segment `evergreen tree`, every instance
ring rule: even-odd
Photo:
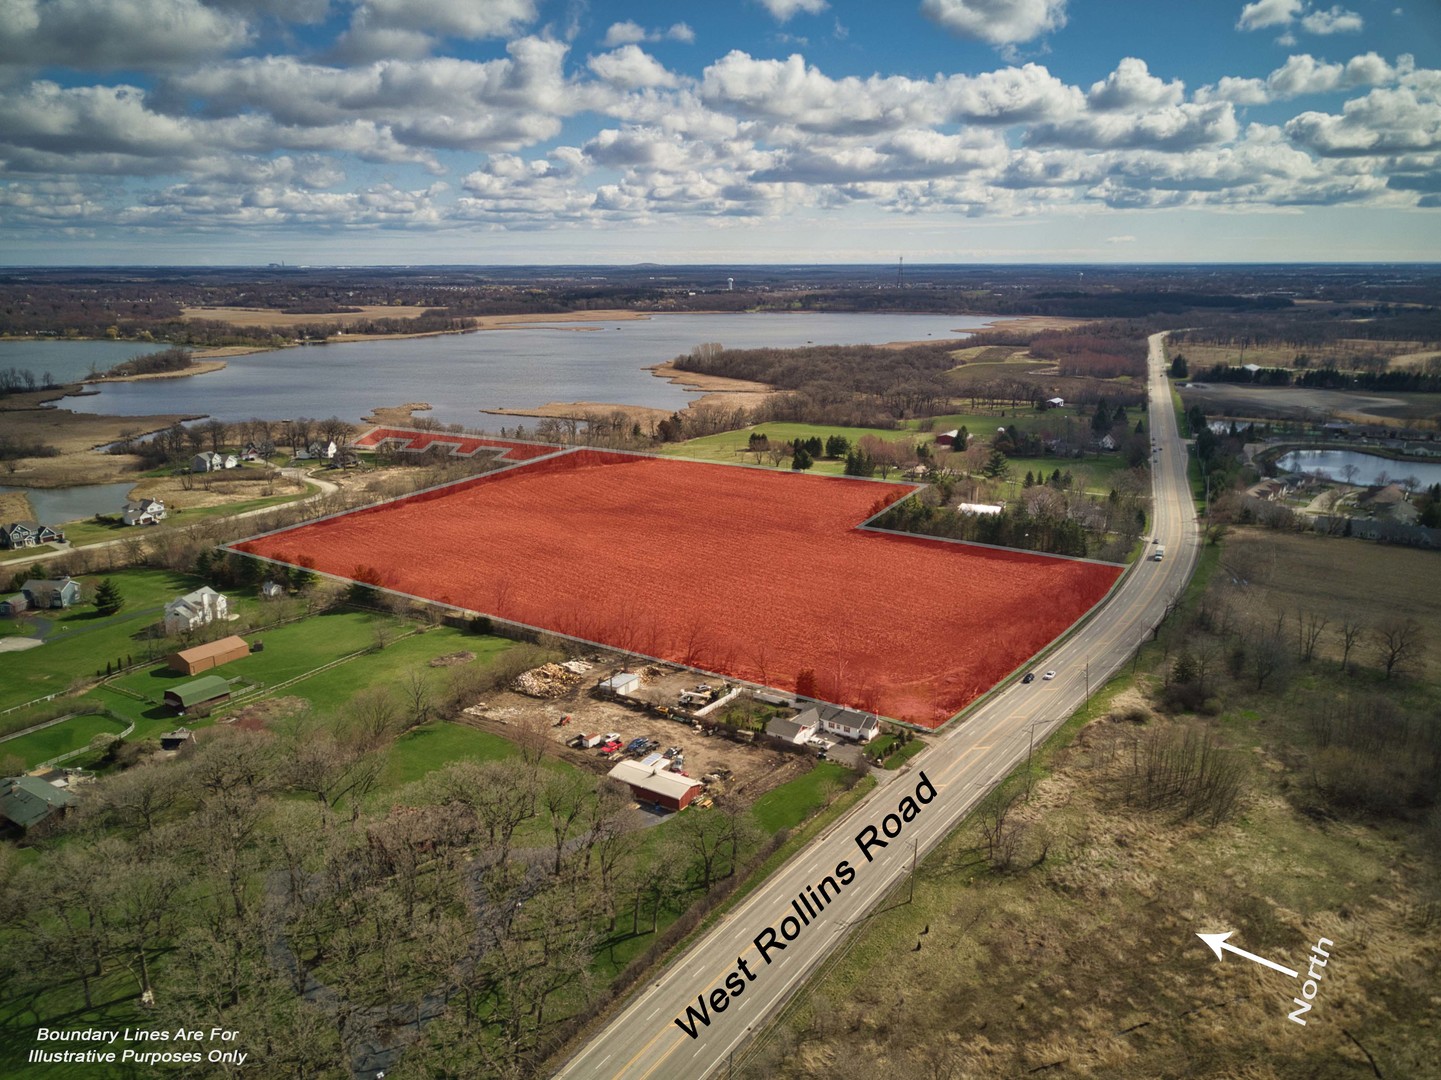
[[[98,613],[103,616],[108,616],[116,614],[124,607],[125,599],[111,578],[106,578],[98,585],[95,596],[95,603]]]
[[[825,446],[825,454],[827,458],[837,459],[846,457],[850,450],[850,442],[845,436],[833,435],[827,438]]]
[[[873,477],[875,472],[875,464],[871,457],[865,450],[857,448],[847,452],[845,459],[844,474],[849,476],[866,477]]]
[[[1034,487],[1036,482],[1032,471],[1028,470],[1023,481],[1023,488],[1029,488]]]
[[[1172,378],[1178,378],[1185,379],[1188,375],[1188,365],[1183,355],[1177,354],[1173,359],[1170,365],[1170,374]]]
[[[802,471],[810,469],[813,464],[813,458],[804,445],[797,445],[794,450],[791,469],[797,471]]]
[[[1112,425],[1111,413],[1105,399],[1101,399],[1097,406],[1097,410],[1092,419],[1092,433],[1099,437],[1107,433]]]
[[[1138,419],[1134,431],[1137,435],[1144,434],[1144,426],[1142,420]]]
[[[989,458],[982,470],[984,476],[994,479],[1003,479],[1009,471],[1009,463],[1004,453],[999,449],[993,449]]]

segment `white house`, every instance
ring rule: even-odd
[[[800,745],[806,744],[817,732],[819,725],[819,716],[816,709],[809,709],[792,719],[775,718],[767,723],[766,734]]]
[[[286,592],[285,586],[278,582],[273,580],[265,580],[261,586],[261,595],[267,599],[276,599],[284,596]]]
[[[820,730],[828,734],[835,734],[863,744],[872,740],[880,734],[878,718],[874,715],[832,706],[824,706],[810,710],[795,719],[799,722],[810,713],[817,713]]]
[[[238,465],[238,460],[235,455],[227,455],[216,452],[204,452],[196,455],[192,460],[191,472],[202,472],[219,471],[225,469],[235,469]]]
[[[155,524],[167,517],[167,510],[162,500],[143,497],[139,499],[126,501],[123,510],[123,520],[126,525],[150,525]]]
[[[1102,449],[1108,451],[1115,450],[1117,446],[1117,442],[1112,435],[1106,434],[1101,439],[1099,444]]]
[[[318,441],[310,443],[305,451],[295,455],[296,459],[301,460],[313,459],[318,460],[330,460],[335,458],[339,449],[334,439],[327,441]]]
[[[165,607],[164,622],[166,633],[173,635],[188,632],[228,616],[228,601],[226,596],[206,586],[169,602]]]
[[[1060,397],[1054,397],[1047,400],[1047,404],[1053,408],[1060,408],[1064,407],[1065,403],[1064,399]]]

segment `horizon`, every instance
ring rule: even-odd
[[[914,0],[882,7],[841,0],[736,0],[728,6],[676,8],[649,0],[458,0],[441,8],[414,0],[22,0],[0,46],[0,246],[15,266],[133,266],[137,251],[159,266],[631,265],[864,265],[903,254],[916,265],[1173,265],[1255,265],[1426,262],[1441,245],[1441,7],[1362,0],[1229,0],[1203,5],[1089,4],[1076,0]]]

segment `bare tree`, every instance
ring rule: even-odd
[[[1342,612],[1338,629],[1338,635],[1341,639],[1342,651],[1342,667],[1344,671],[1349,671],[1349,657],[1361,638],[1366,628],[1364,624],[1356,613],[1350,611]]]
[[[1418,621],[1411,617],[1390,616],[1379,623],[1375,629],[1374,649],[1378,660],[1384,669],[1386,679],[1391,679],[1393,672],[1405,671],[1418,659],[1424,647],[1424,629]]]
[[[592,800],[593,786],[586,774],[569,768],[550,777],[545,783],[540,795],[540,803],[549,816],[554,843],[554,875],[560,876],[567,841],[576,827],[586,807]]]
[[[422,668],[411,668],[401,686],[401,690],[407,709],[409,726],[413,728],[425,724],[430,718],[433,707],[433,691],[427,672]]]
[[[1296,615],[1298,638],[1298,654],[1301,661],[1307,663],[1312,660],[1322,633],[1329,624],[1330,620],[1329,616],[1321,612],[1313,611],[1304,612],[1297,610]]]

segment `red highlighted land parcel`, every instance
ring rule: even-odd
[[[576,451],[237,544],[237,550],[343,577],[369,566],[388,589],[782,689],[795,690],[802,672],[813,672],[817,697],[929,727],[938,726],[1021,664],[1102,598],[1119,575],[1121,567],[859,529],[858,524],[912,487],[597,451]]]

